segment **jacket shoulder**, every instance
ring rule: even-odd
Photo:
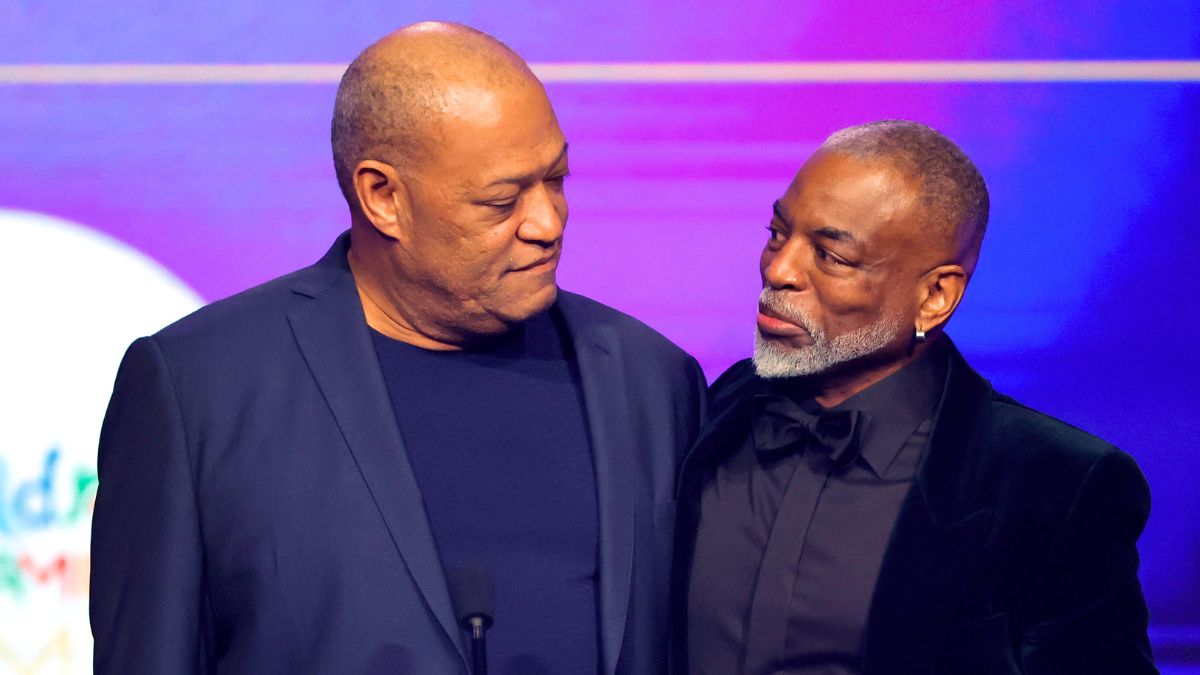
[[[708,391],[710,410],[713,417],[719,417],[721,413],[737,404],[745,395],[763,381],[756,374],[752,359],[747,358],[733,364],[713,382]]]
[[[286,327],[286,315],[294,306],[298,297],[294,289],[297,284],[311,280],[316,271],[311,267],[290,273],[207,305],[163,328],[151,337],[167,352],[210,344],[217,347],[232,340],[242,341],[259,333],[274,333],[272,327]]]
[[[694,360],[688,353],[654,329],[632,316],[584,296],[560,290],[559,304],[568,315],[577,320],[582,319],[608,328],[624,346],[636,352],[668,360],[693,362]]]
[[[992,440],[1012,452],[1020,452],[1056,458],[1060,460],[1083,465],[1089,465],[1105,455],[1122,452],[1112,444],[1090,433],[1045,413],[1029,407],[1006,395],[995,393],[990,403]]]
[[[1087,496],[1100,492],[1108,494],[1107,510],[1118,511],[1135,523],[1144,523],[1149,509],[1149,489],[1142,473],[1133,457],[1105,440],[1045,413],[1033,409],[1005,395],[996,394],[990,404],[991,419],[988,432],[988,444],[992,450],[990,454],[1008,492],[1025,496],[1020,501],[1033,517],[1038,513],[1054,522],[1063,522],[1092,500]]]

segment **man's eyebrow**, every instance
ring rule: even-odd
[[[851,232],[843,229],[827,226],[816,228],[813,232],[814,235],[835,241],[848,243],[856,246],[861,245]],[[779,200],[776,200],[773,205],[774,216],[785,225],[794,230],[793,225],[783,213],[782,206]]]
[[[503,184],[513,184],[522,185],[530,182],[537,173],[536,171],[525,175],[498,178],[484,187],[492,187]],[[555,158],[547,167],[552,168],[560,163],[567,154],[569,145],[565,141],[559,153]]]
[[[815,235],[836,241],[849,243],[857,246],[859,243],[852,233],[846,230],[827,226],[815,229],[813,232]]]
[[[790,228],[792,228],[792,224],[784,214],[782,208],[780,201],[776,200],[773,204],[773,212],[776,219],[777,219]]]

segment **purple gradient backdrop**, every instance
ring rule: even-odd
[[[570,219],[560,281],[644,319],[699,357],[710,376],[749,352],[759,253],[770,208],[804,158],[826,134],[845,125],[885,117],[913,118],[945,130],[978,162],[993,192],[993,217],[978,274],[950,333],[999,389],[1111,440],[1136,455],[1151,481],[1156,507],[1142,544],[1144,580],[1155,623],[1200,639],[1200,498],[1194,478],[1200,470],[1195,302],[1189,274],[1198,257],[1200,84],[1007,84],[651,85],[551,84],[549,90],[571,144]],[[991,59],[1195,59],[1200,57],[1200,7],[1197,2],[998,3],[793,3],[759,0],[720,6],[622,1],[587,6],[544,2],[319,2],[288,5],[225,2],[185,7],[57,1],[0,4],[0,61],[15,63],[174,63],[344,62],[391,27],[426,17],[466,21],[501,37],[532,61],[701,61]],[[326,146],[333,85],[0,86],[0,206],[56,214],[105,231],[157,259],[211,301],[314,261],[347,222]],[[1200,655],[1187,645],[1167,650],[1181,659]]]

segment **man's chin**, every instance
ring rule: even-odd
[[[529,291],[493,312],[493,316],[508,328],[513,328],[536,316],[545,312],[555,303],[558,293],[557,285],[551,283],[531,291]]]
[[[756,334],[753,362],[756,372],[760,377],[771,379],[794,377],[814,374],[803,352],[805,346],[791,346],[787,340],[768,335],[759,330]]]
[[[525,308],[524,317],[520,320],[524,321],[546,311],[556,302],[558,293],[558,288],[556,284],[551,282],[529,296]]]

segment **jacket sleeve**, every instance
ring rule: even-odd
[[[99,484],[93,517],[90,619],[95,642],[94,673],[202,673],[210,671],[207,637],[202,543],[194,479],[186,445],[182,414],[162,353],[153,338],[141,338],[130,346],[121,364],[101,432],[98,459]]]
[[[1093,463],[1082,482],[1048,562],[1045,577],[1033,586],[1036,591],[1029,622],[1021,637],[1021,657],[1023,672],[1035,675],[1056,675],[1071,673],[1135,675],[1158,672],[1153,663],[1147,635],[1148,614],[1137,574],[1139,559],[1136,543],[1149,515],[1150,499],[1147,483],[1131,456],[1113,449]]]

